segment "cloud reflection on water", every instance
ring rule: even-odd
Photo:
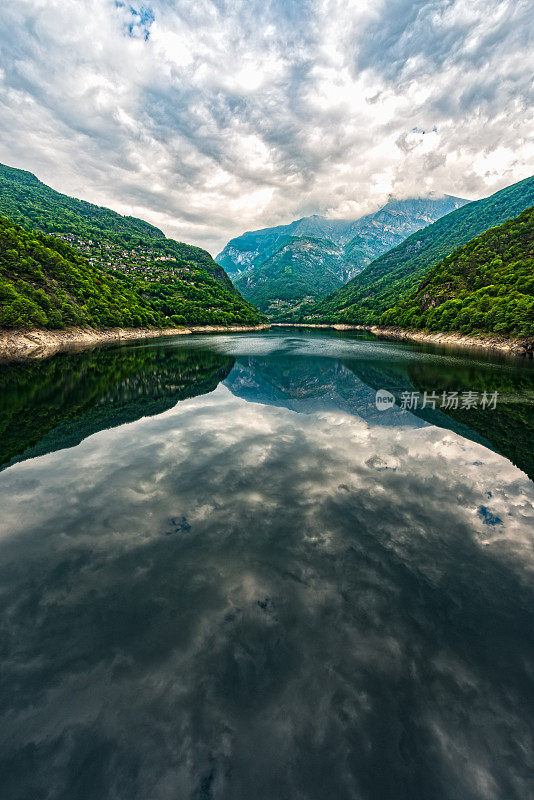
[[[336,409],[305,415],[281,408],[247,403],[220,386],[213,393],[182,402],[161,415],[95,434],[75,448],[14,465],[1,475],[2,537],[2,752],[8,795],[60,798],[274,798],[526,798],[531,791],[534,644],[532,570],[533,484],[504,458],[453,433],[430,426],[415,429],[378,427]],[[168,535],[170,519],[184,516],[191,529]],[[477,509],[483,505],[504,524],[486,526]]]

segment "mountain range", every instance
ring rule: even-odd
[[[360,272],[376,257],[397,245],[409,235],[468,202],[460,198],[446,196],[400,200],[392,199],[376,212],[355,220],[337,220],[315,215],[298,220],[286,225],[246,233],[230,241],[216,259],[234,279],[236,285],[244,297],[274,318],[306,301],[314,300],[338,288]]]
[[[456,250],[482,234],[490,228],[498,226],[515,217],[534,204],[534,176],[505,188],[486,198],[466,204],[405,239],[401,244],[377,258],[358,275],[332,294],[300,312],[301,318],[310,321],[332,321],[350,324],[385,324],[388,319],[386,312],[411,296],[431,269]]]
[[[63,328],[77,324],[98,327],[168,327],[210,324],[256,324],[264,319],[250,301],[272,318],[289,322],[357,324],[526,337],[534,337],[534,177],[528,178],[472,203],[453,197],[390,201],[376,213],[353,221],[308,217],[285,226],[250,232],[230,242],[220,258],[232,271],[236,289],[223,268],[203,249],[166,238],[162,231],[146,222],[58,193],[27,172],[0,165],[0,329]]]

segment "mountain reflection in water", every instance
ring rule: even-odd
[[[112,348],[1,368],[0,581],[2,610],[0,634],[0,768],[3,795],[10,798],[163,800],[211,798],[413,800],[523,800],[533,794],[534,687],[533,484],[527,436],[532,436],[533,371],[526,365],[420,349],[353,336],[266,333],[255,335],[197,337]],[[502,400],[494,411],[447,415],[440,411],[377,410],[375,389],[392,391],[499,390]]]
[[[528,365],[479,360],[468,357],[394,360],[389,358],[349,357],[280,355],[278,346],[271,355],[237,356],[204,347],[174,345],[163,339],[158,345],[101,348],[88,353],[62,354],[42,362],[0,363],[0,466],[77,444],[92,433],[166,411],[182,399],[210,392],[231,373],[225,383],[234,394],[250,401],[282,406],[307,414],[333,408],[359,416],[371,424],[419,427],[426,422],[448,429],[499,452],[534,479],[534,449],[531,445],[534,426],[534,370]],[[499,398],[496,410],[419,408],[406,411],[400,408],[402,393],[415,391],[441,394],[446,391],[498,392]],[[397,406],[382,412],[375,407],[375,392],[383,388],[395,395]]]

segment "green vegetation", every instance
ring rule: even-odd
[[[241,298],[222,268],[202,249],[167,239],[160,230],[139,219],[122,216],[113,211],[60,194],[44,184],[30,173],[0,165],[0,214],[5,214],[0,220],[0,328],[61,328],[71,325],[89,325],[98,327],[131,326],[169,327],[188,324],[256,324],[260,319],[255,309]]]
[[[136,268],[158,267],[157,259],[174,259],[197,265],[231,289],[232,285],[225,272],[205,250],[166,238],[161,230],[140,219],[121,215],[111,210],[61,194],[40,181],[31,173],[0,164],[0,213],[27,230],[35,230],[50,234],[62,239],[73,246],[93,263],[104,268],[112,266],[123,271]]]
[[[248,232],[230,241],[217,258],[233,277],[244,297],[260,307],[272,319],[294,321],[307,312],[317,300],[335,290],[359,273],[374,259],[402,242],[406,237],[468,202],[459,198],[446,196],[441,198],[418,198],[399,200],[392,199],[378,211],[355,220],[328,219],[317,215],[300,219],[288,225]]]
[[[163,346],[138,348],[130,345],[126,347],[101,348],[76,354],[62,353],[42,362],[0,363],[0,466],[79,444],[82,440],[98,431],[131,422],[140,418],[159,414],[173,406],[180,400],[213,391],[221,380],[225,378],[235,362],[232,357],[205,350],[198,351]]]
[[[300,314],[301,321],[316,321],[355,324],[379,324],[385,312],[410,297],[417,287],[432,268],[455,250],[496,225],[500,225],[534,204],[534,176],[504,189],[489,197],[463,206],[409,237],[397,247],[376,259],[357,276],[339,290]]]
[[[235,282],[238,289],[247,299],[272,318],[276,318],[288,308],[292,308],[304,299],[313,301],[342,285],[339,252],[332,242],[306,237],[287,237],[276,252],[261,265],[239,275]]]
[[[454,252],[435,267],[411,296],[385,313],[380,320],[382,324],[399,326],[405,328],[423,328],[433,331],[458,331],[462,333],[489,332],[515,336],[534,335],[534,206],[522,213],[516,218],[488,231]]]
[[[164,272],[157,278],[140,274],[127,275],[117,271],[106,273],[89,263],[64,241],[35,232],[29,233],[0,216],[0,327],[19,329],[43,328],[58,329],[74,325],[101,327],[169,327],[188,324],[208,324],[257,323],[258,313],[237,294],[225,288],[211,275],[197,266],[183,262],[178,270],[174,264],[173,271]]]
[[[118,238],[123,237],[125,242],[131,237],[165,238],[164,234],[157,228],[139,219],[123,216],[111,210],[61,194],[40,181],[32,173],[0,164],[0,211],[27,229],[36,229],[49,233],[60,230],[66,233],[94,235],[111,233]]]

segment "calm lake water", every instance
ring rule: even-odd
[[[5,800],[147,800],[216,799],[526,800],[534,795],[534,482],[534,370],[531,364],[377,340],[365,335],[290,331],[167,339],[0,366],[0,671],[0,787]],[[471,407],[439,407],[454,392],[471,392]],[[376,392],[383,388],[396,402],[377,409]],[[481,408],[484,394],[498,393],[495,407]]]

